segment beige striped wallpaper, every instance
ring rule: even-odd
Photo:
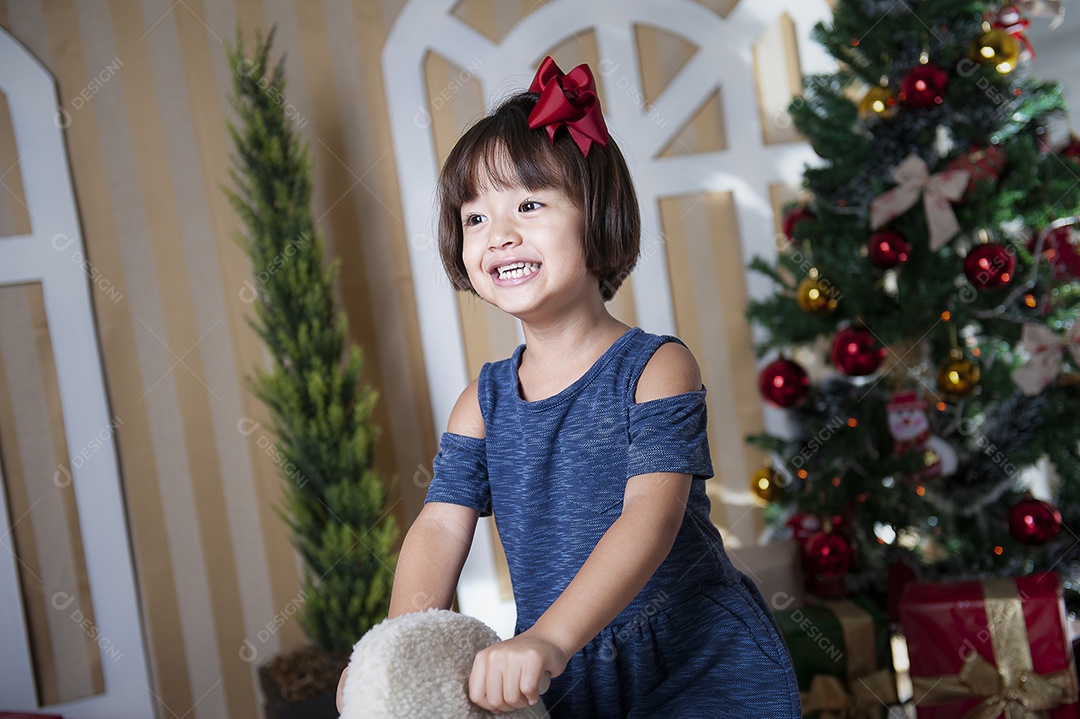
[[[0,3],[0,23],[54,73],[69,120],[67,142],[88,258],[123,298],[114,302],[95,285],[95,306],[112,411],[123,420],[118,442],[153,678],[162,716],[251,717],[258,711],[254,666],[303,640],[295,620],[270,633],[260,631],[297,595],[297,562],[286,532],[273,511],[279,481],[273,461],[260,447],[261,430],[246,437],[236,429],[243,417],[265,422],[265,412],[243,387],[243,376],[265,356],[242,317],[251,310],[241,293],[252,272],[233,238],[238,225],[219,188],[227,179],[229,145],[224,125],[231,80],[222,43],[240,21],[247,36],[275,21],[281,25],[277,50],[288,54],[290,99],[306,122],[302,132],[312,148],[316,168],[314,210],[330,250],[342,258],[341,298],[349,314],[351,338],[365,347],[365,378],[382,393],[373,418],[384,428],[377,454],[380,471],[403,478],[395,512],[404,523],[418,510],[423,490],[409,481],[418,465],[430,462],[434,446],[414,309],[396,200],[377,68],[380,42],[396,11],[395,3],[161,1],[23,0]],[[245,662],[239,654],[247,639],[257,647],[255,662]]]
[[[161,716],[254,718],[259,710],[256,665],[304,641],[296,621],[273,622],[298,594],[298,564],[285,529],[271,507],[279,499],[278,470],[266,447],[265,412],[244,388],[244,376],[267,357],[245,322],[251,269],[234,239],[238,224],[219,187],[227,181],[230,74],[222,44],[239,22],[250,47],[255,29],[279,23],[275,52],[287,54],[288,99],[315,162],[314,213],[330,254],[341,258],[340,299],[348,314],[350,338],[364,347],[364,380],[381,393],[373,418],[382,428],[376,455],[380,472],[399,479],[393,510],[404,528],[419,511],[436,446],[382,80],[380,52],[402,0],[0,0],[0,23],[54,74],[67,117],[66,138],[88,258],[101,281],[94,281],[95,312],[116,434],[153,685]],[[761,526],[759,511],[724,506],[724,490],[746,493],[746,473],[761,457],[741,444],[741,436],[762,426],[749,331],[741,317],[746,292],[737,225],[728,193],[669,198],[660,203],[664,238],[644,238],[644,251],[667,253],[678,332],[697,355],[710,391],[710,438],[718,478],[710,483],[716,523],[723,528],[740,521],[739,536],[753,537]],[[463,69],[432,53],[423,63],[428,88],[459,88],[432,112],[432,132],[441,156],[481,110],[480,89]],[[458,305],[470,375],[486,361],[508,356],[518,342],[513,319],[463,294]],[[23,285],[0,291],[0,316],[5,318],[0,379],[14,387],[9,349],[41,332],[40,289]],[[694,51],[684,41],[650,27],[638,26],[645,99],[654,99]],[[709,99],[663,153],[673,155],[725,148],[722,91]],[[500,38],[536,5],[532,0],[465,0],[454,12],[490,38]],[[30,226],[21,203],[14,143],[8,122],[0,121],[0,160],[6,173],[0,195],[0,235],[17,234]],[[42,447],[19,439],[11,425],[11,393],[0,391],[0,443],[6,471],[31,450],[47,454],[47,463],[69,455],[61,435]],[[586,32],[550,52],[564,68],[598,60],[595,38]],[[78,686],[52,686],[48,696],[98,691],[92,657],[76,658]],[[49,510],[74,539],[77,521],[62,493],[54,493]],[[632,279],[611,304],[613,314],[635,325]],[[60,411],[42,368],[39,423]],[[734,3],[714,0],[701,3],[724,15]],[[71,593],[77,597],[81,580],[75,571]],[[77,570],[78,545],[70,544]]]

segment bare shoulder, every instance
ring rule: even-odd
[[[699,390],[703,387],[699,366],[691,351],[685,346],[677,342],[670,341],[663,344],[655,351],[643,370],[635,389],[635,402],[638,403]]]
[[[477,387],[479,379],[474,379],[462,392],[451,412],[447,430],[452,433],[478,438],[484,438],[486,434],[484,421],[479,404]]]

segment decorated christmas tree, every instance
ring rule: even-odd
[[[311,165],[309,153],[286,114],[284,62],[268,63],[274,30],[264,41],[259,37],[251,58],[245,55],[240,35],[229,53],[238,123],[229,125],[235,152],[231,176],[236,189],[226,191],[245,228],[239,239],[251,259],[255,277],[253,325],[274,363],[270,370],[257,369],[250,384],[253,391],[269,407],[276,437],[275,458],[283,478],[283,499],[278,511],[293,532],[293,543],[303,563],[301,620],[306,633],[330,664],[317,670],[303,666],[295,697],[283,690],[287,699],[298,699],[315,685],[311,675],[321,673],[322,689],[332,694],[353,642],[387,616],[395,559],[396,523],[387,512],[387,486],[372,464],[377,428],[370,419],[378,394],[360,383],[362,356],[358,346],[347,347],[345,315],[336,309],[333,288],[339,261],[324,264],[322,244],[310,211]]]
[[[1080,576],[1080,264],[1075,223],[1080,206],[1080,142],[1071,137],[1059,86],[1030,77],[1026,67],[1034,51],[1025,35],[1027,7],[959,0],[838,0],[831,23],[815,26],[814,37],[838,61],[838,72],[805,77],[803,94],[788,108],[796,126],[823,161],[805,169],[802,201],[785,209],[783,236],[775,262],[756,257],[749,266],[778,283],[776,294],[749,303],[746,316],[762,330],[755,349],[763,364],[758,384],[767,403],[785,409],[785,431],[752,435],[747,441],[768,451],[770,460],[750,479],[775,536],[791,526],[800,543],[810,591],[826,598],[855,593],[883,594],[888,583],[916,575],[924,580],[1025,575],[1045,569],[1060,574],[1070,605],[1077,605]],[[1029,485],[1040,472],[1051,480]]]

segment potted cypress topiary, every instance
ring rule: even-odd
[[[239,30],[235,45],[226,47],[233,77],[233,102],[239,122],[227,122],[235,152],[230,174],[236,189],[224,188],[245,229],[237,239],[252,261],[255,279],[251,293],[256,317],[247,319],[274,358],[272,370],[256,369],[248,387],[269,407],[283,476],[283,499],[277,510],[292,531],[292,541],[303,562],[301,622],[312,645],[279,657],[259,669],[266,700],[266,717],[336,717],[334,694],[353,642],[387,615],[396,555],[397,526],[387,511],[387,487],[373,468],[373,449],[379,430],[369,419],[378,393],[358,383],[363,357],[356,345],[345,351],[346,319],[335,307],[333,288],[339,260],[323,265],[322,243],[310,214],[311,170],[309,148],[300,140],[286,111],[283,57],[272,68],[268,63],[274,32],[272,27],[265,40],[257,34],[253,56],[246,57]]]

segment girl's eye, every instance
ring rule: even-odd
[[[475,214],[469,214],[465,219],[463,224],[466,226],[473,226],[477,224],[482,221],[482,216]]]
[[[536,201],[524,201],[518,209],[524,212],[528,212],[541,207],[540,203]]]

